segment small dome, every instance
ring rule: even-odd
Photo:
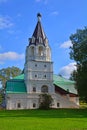
[[[41,17],[41,14],[39,13],[38,12],[37,17]]]

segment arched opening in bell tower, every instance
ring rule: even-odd
[[[41,46],[38,47],[38,52],[39,56],[43,56],[43,51],[44,53],[43,48],[42,46]]]
[[[34,46],[31,46],[30,48],[31,56],[34,56]]]

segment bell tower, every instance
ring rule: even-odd
[[[25,65],[24,72],[25,78],[25,82],[27,90],[28,95],[29,94],[32,94],[34,91],[34,95],[35,94],[45,93],[45,92],[50,94],[53,93],[54,93],[53,78],[53,62],[51,60],[51,51],[50,47],[48,43],[48,40],[42,26],[41,21],[41,15],[39,12],[37,15],[37,23],[35,29],[31,38],[29,38],[29,43],[27,47],[26,48]]]

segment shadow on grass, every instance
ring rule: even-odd
[[[46,118],[87,118],[87,109],[55,109],[45,110],[41,110],[37,109],[39,110],[0,110],[0,118],[11,117],[18,117],[16,118],[25,117],[31,117]]]

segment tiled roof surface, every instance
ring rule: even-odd
[[[26,87],[24,81],[24,80],[17,79],[13,79],[8,81],[7,80],[6,87],[6,93],[26,93],[27,91],[26,92]]]
[[[44,32],[40,21],[38,21],[36,27],[34,31],[33,36],[34,37],[37,39],[40,37],[41,37],[43,41],[46,37],[45,33]]]
[[[38,17],[39,15],[39,18],[34,31],[32,37],[31,39],[30,37],[30,41],[29,45],[33,44],[36,45],[41,44],[45,45],[47,43],[45,43],[47,39],[46,35],[44,31],[41,23],[40,18],[41,15],[39,13]],[[32,39],[33,39],[33,40],[32,41]]]
[[[24,80],[24,74],[20,74],[22,75],[19,75],[13,78],[14,79]]]
[[[71,93],[77,94],[77,90],[75,88],[75,81],[72,81],[64,78],[60,76],[54,75],[53,74],[53,78],[54,82],[53,83],[57,86],[65,90],[66,91],[70,92]]]
[[[24,81],[24,74],[22,74],[18,76],[11,80],[7,81],[6,88],[6,92],[9,93],[26,93],[26,87]],[[54,82],[52,83],[58,87],[62,88],[64,90],[74,94],[77,94],[77,90],[75,88],[75,82],[64,78],[60,76],[54,75],[53,76],[53,77]]]

